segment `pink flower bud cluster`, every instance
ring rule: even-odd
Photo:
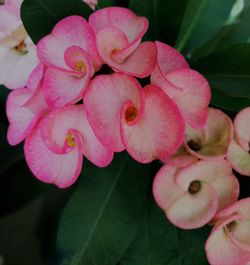
[[[7,102],[7,114],[9,121],[8,140],[11,145],[16,145],[24,141],[25,158],[30,169],[39,180],[65,188],[73,184],[80,175],[84,156],[98,167],[105,167],[111,163],[115,152],[127,151],[134,159],[141,163],[149,163],[157,158],[165,163],[156,176],[153,185],[153,193],[157,203],[164,211],[169,221],[181,228],[188,229],[198,228],[208,223],[215,225],[206,245],[207,256],[211,265],[245,265],[250,259],[250,241],[247,233],[250,229],[250,208],[249,199],[237,201],[239,193],[239,182],[232,172],[232,168],[244,175],[250,175],[250,158],[249,153],[250,131],[250,108],[244,110],[236,117],[234,125],[228,116],[218,109],[209,108],[211,93],[207,80],[199,73],[191,68],[183,56],[175,49],[161,42],[141,41],[148,28],[148,20],[144,17],[139,17],[128,9],[116,7],[111,7],[96,11],[90,16],[88,21],[78,15],[65,18],[56,24],[51,33],[40,40],[36,48],[38,60],[25,85],[19,87],[10,93]],[[150,76],[150,84],[142,87],[139,80]],[[100,74],[103,64],[108,66],[109,74]],[[223,255],[216,253],[222,249]]]

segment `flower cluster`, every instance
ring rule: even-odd
[[[37,178],[46,183],[52,183],[61,188],[66,188],[73,184],[81,174],[83,155],[98,167],[105,167],[111,163],[115,152],[127,151],[134,159],[141,163],[149,163],[156,159],[165,163],[154,179],[153,192],[156,202],[172,223],[181,228],[188,229],[198,228],[208,223],[215,225],[206,245],[206,249],[209,261],[212,265],[243,265],[250,260],[250,243],[248,237],[250,214],[249,199],[237,201],[239,194],[239,183],[233,173],[232,168],[244,175],[250,175],[250,158],[249,153],[250,131],[250,107],[238,114],[233,125],[231,119],[219,109],[209,108],[211,92],[207,80],[199,73],[191,68],[183,56],[175,49],[161,42],[141,41],[149,26],[146,17],[139,17],[128,9],[117,7],[104,8],[93,13],[88,21],[78,15],[65,18],[56,24],[51,33],[40,40],[36,47],[30,40],[21,23],[19,15],[20,1],[8,0],[0,11],[3,15],[0,19],[0,45],[5,53],[15,61],[14,71],[11,59],[8,66],[0,75],[0,82],[13,90],[8,97],[6,113],[10,123],[7,136],[10,145],[16,145],[24,141],[25,158],[30,169]],[[139,79],[150,77],[150,84],[142,87]],[[108,67],[109,74],[102,74],[102,67],[105,63]],[[94,10],[97,1],[87,1]],[[10,26],[6,18],[13,17]],[[219,255],[218,250],[224,253]]]
[[[250,259],[250,244],[249,240],[250,222],[250,198],[243,199],[238,201],[239,191],[239,184],[237,179],[232,172],[233,169],[243,175],[250,176],[250,160],[249,156],[250,128],[249,124],[250,116],[250,108],[243,109],[235,118],[234,125],[228,116],[218,109],[209,108],[208,119],[203,129],[196,129],[186,126],[186,130],[184,144],[179,149],[166,163],[157,174],[154,180],[153,189],[153,193],[156,201],[160,208],[162,208],[170,222],[183,229],[192,229],[201,227],[208,223],[215,226],[214,227],[206,243],[206,250],[208,259],[211,265],[245,265]]]

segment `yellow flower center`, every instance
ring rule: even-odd
[[[69,147],[75,147],[77,144],[77,142],[74,136],[71,132],[69,132],[66,137],[66,142]]]
[[[13,48],[17,51],[17,52],[21,54],[25,54],[28,53],[27,46],[25,42],[23,41],[21,42]]]
[[[79,72],[84,74],[86,71],[86,65],[83,61],[79,61],[75,63],[75,70]]]
[[[135,107],[131,106],[130,108],[129,106],[125,112],[125,118],[127,122],[131,122],[135,120],[137,116],[137,109]]]

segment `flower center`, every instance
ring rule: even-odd
[[[201,149],[201,144],[194,140],[189,140],[187,144],[190,149],[194,151],[200,151]]]
[[[17,51],[17,52],[21,54],[25,54],[28,53],[27,46],[25,42],[23,41],[21,42],[13,48]]]
[[[137,116],[137,109],[135,107],[131,106],[132,107],[128,107],[125,112],[125,118],[127,122],[131,122],[135,120]]]
[[[83,61],[79,61],[75,63],[75,70],[81,73],[85,74],[86,70],[86,65]]]
[[[201,181],[197,180],[195,180],[191,182],[189,186],[188,191],[191,195],[195,194],[199,192],[201,188]]]
[[[230,222],[230,223],[226,225],[226,230],[227,228],[228,232],[232,232],[235,227],[237,224],[237,222],[235,221],[234,221]]]
[[[77,142],[74,136],[71,132],[69,132],[66,137],[66,142],[69,147],[75,147],[77,144]]]

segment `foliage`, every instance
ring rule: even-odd
[[[1,204],[0,235],[0,252],[6,259],[6,265],[28,264],[23,254],[31,255],[30,264],[101,265],[202,265],[207,263],[204,251],[204,242],[209,231],[208,227],[194,231],[183,231],[168,223],[163,213],[155,204],[151,196],[151,183],[159,164],[142,165],[135,162],[125,153],[118,154],[109,167],[100,170],[85,159],[83,172],[75,186],[67,191],[60,191],[54,188],[48,188],[34,180],[23,160],[22,146],[12,147],[8,145],[6,140],[7,120],[3,114],[8,91],[0,87],[0,173],[1,181],[0,196]],[[250,52],[249,35],[250,8],[248,2],[242,13],[230,24],[226,24],[235,1],[231,0],[153,0],[107,1],[101,0],[98,5],[98,9],[114,4],[123,6],[128,4],[129,8],[139,15],[146,16],[150,22],[150,27],[145,39],[163,41],[178,48],[187,56],[192,66],[207,77],[212,87],[212,105],[227,111],[234,115],[243,108],[250,105]],[[35,43],[51,31],[54,25],[61,19],[70,15],[81,15],[87,19],[92,10],[80,0],[23,0],[21,16],[26,29]],[[32,248],[17,252],[14,251],[19,248],[28,241]],[[15,237],[9,239],[6,230],[11,234],[19,234],[17,242]],[[46,227],[39,222],[42,215],[46,222]],[[42,234],[49,232],[51,237],[45,238]],[[24,225],[28,232],[21,233]],[[55,243],[55,245],[48,244],[48,240]],[[6,245],[13,247],[10,252]],[[43,199],[38,199],[38,194]]]

